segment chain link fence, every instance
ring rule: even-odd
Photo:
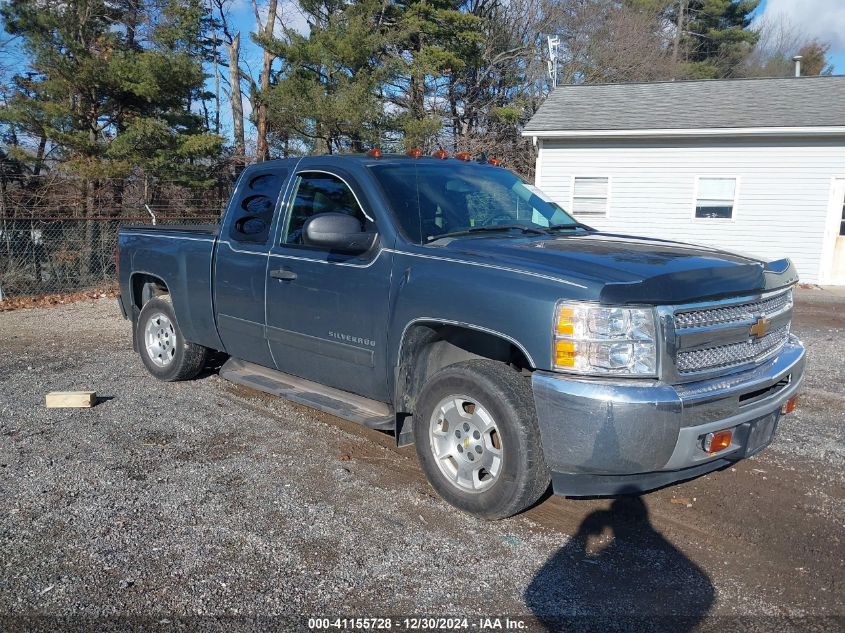
[[[150,223],[150,217],[111,219],[62,219],[52,218],[0,219],[0,298],[70,292],[109,286],[116,284],[114,253],[119,227],[129,224]],[[218,216],[193,216],[182,218],[165,218],[158,224],[212,224],[217,222]]]
[[[140,178],[87,180],[49,175],[37,177],[0,178],[0,299],[24,296],[71,292],[108,287],[116,283],[114,253],[119,227],[130,224],[151,224],[154,214],[158,224],[215,224],[231,190],[231,179],[226,178],[220,185],[198,191],[173,183],[150,182]]]

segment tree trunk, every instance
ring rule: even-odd
[[[96,239],[95,221],[93,219],[95,205],[94,201],[92,184],[87,177],[82,181],[84,214],[86,219],[84,228],[85,232],[82,248],[81,274],[83,282],[90,283],[93,279],[96,273],[94,250],[94,246]]]
[[[263,64],[260,79],[260,92],[256,112],[257,144],[256,158],[259,162],[269,159],[268,128],[268,118],[267,95],[269,89],[272,64],[274,57],[265,47],[263,54]],[[264,36],[268,38],[272,37],[277,14],[277,0],[270,0],[267,17],[264,27]]]
[[[449,83],[448,94],[451,118],[452,122],[453,153],[457,153],[459,146],[458,137],[462,135],[460,114],[459,112],[455,87],[456,78],[453,75],[450,79]]]
[[[220,135],[220,88],[219,65],[219,48],[218,37],[216,27],[212,31],[214,89],[215,101],[214,130],[216,134]],[[209,2],[209,8],[210,14],[213,19],[213,7]]]
[[[421,67],[421,63],[420,59],[422,47],[421,37],[415,37],[414,56],[410,82],[410,107],[413,119],[422,121],[425,117],[425,109],[424,105],[425,95],[425,75]]]
[[[45,154],[47,139],[46,133],[45,135],[43,132],[39,140],[39,143],[36,154],[36,158],[33,170],[33,175],[36,176],[40,175],[40,172],[42,168]]]
[[[685,11],[688,0],[679,0],[679,7],[675,33],[674,34],[672,46],[672,56],[671,56],[673,67],[672,71],[675,75],[679,53],[680,41],[685,19]]]
[[[230,98],[233,121],[234,149],[234,156],[243,163],[245,159],[245,148],[243,102],[240,86],[240,71],[239,67],[240,51],[240,32],[234,36],[231,44],[226,44],[229,56],[229,65],[231,89]]]

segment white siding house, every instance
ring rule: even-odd
[[[803,282],[845,285],[845,77],[655,83],[558,87],[528,125],[525,134],[534,137],[539,149],[535,183],[582,222],[604,231],[645,235],[708,245],[770,259],[788,256],[794,261]]]

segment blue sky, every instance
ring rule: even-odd
[[[768,19],[784,19],[797,31],[807,39],[817,39],[831,44],[829,59],[834,64],[834,74],[845,74],[845,0],[763,0],[757,11],[758,16]]]

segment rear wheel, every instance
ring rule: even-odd
[[[502,363],[484,360],[474,360],[449,366],[435,374],[423,387],[414,416],[414,431],[417,454],[430,483],[446,501],[462,510],[486,519],[500,519],[516,514],[533,504],[548,488],[550,477],[542,452],[531,390],[525,378]]]
[[[158,379],[165,381],[187,380],[196,377],[208,361],[209,350],[202,346],[186,341],[178,325],[169,295],[162,295],[150,299],[142,308],[137,325],[136,338],[143,363],[149,372]]]

